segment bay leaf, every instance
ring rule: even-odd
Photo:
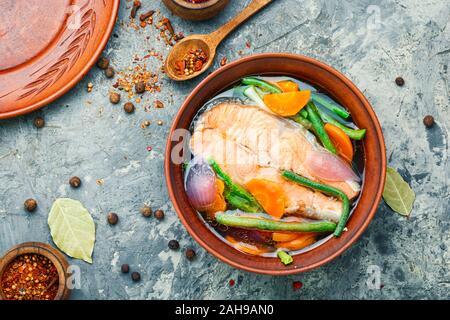
[[[393,168],[387,166],[386,180],[385,187],[383,193],[383,199],[391,209],[400,214],[408,217],[412,210],[415,199],[415,193],[408,184],[397,171]]]
[[[48,217],[48,222],[53,240],[60,250],[72,257],[77,259],[81,259],[92,264],[92,253],[94,248],[95,238],[95,225],[92,217],[86,208],[78,201],[67,198],[61,198],[56,200],[53,204]]]

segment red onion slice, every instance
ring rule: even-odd
[[[304,164],[309,173],[320,180],[331,181],[333,182],[338,181],[355,181],[359,182],[360,178],[355,174],[350,166],[346,162],[335,155],[329,152],[325,151],[311,151],[307,156]]]
[[[217,191],[216,178],[214,171],[203,159],[198,158],[194,158],[188,165],[185,176],[185,189],[191,204],[197,211],[203,211],[207,209],[212,205],[213,205],[215,200]]]

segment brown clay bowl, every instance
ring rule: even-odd
[[[179,16],[184,19],[189,20],[197,21],[206,20],[211,18],[215,16],[224,9],[229,2],[229,0],[210,0],[206,2],[196,4],[187,2],[183,0],[163,0],[163,2],[175,15]]]
[[[68,275],[67,270],[69,266],[67,260],[62,253],[49,245],[44,243],[34,242],[28,242],[16,246],[10,249],[0,260],[0,280],[1,280],[5,271],[9,264],[19,256],[27,254],[38,254],[46,257],[54,264],[58,272],[59,280],[59,285],[57,294],[54,300],[65,300],[69,299],[71,292],[67,285],[67,281]],[[6,300],[0,281],[0,300]]]
[[[165,174],[170,196],[180,220],[195,240],[214,256],[236,268],[256,273],[274,275],[288,275],[307,271],[329,262],[339,256],[357,240],[367,227],[375,214],[382,195],[385,181],[386,157],[384,139],[380,125],[370,104],[358,88],[342,74],[326,64],[305,56],[281,53],[269,53],[250,56],[231,63],[217,70],[200,83],[187,98],[177,114],[172,126],[166,148],[165,163]],[[339,238],[332,238],[312,250],[294,256],[294,262],[286,267],[280,263],[280,259],[248,255],[239,251],[228,245],[211,232],[197,212],[191,206],[184,189],[182,166],[171,162],[171,152],[180,140],[172,141],[172,133],[179,128],[188,129],[196,113],[206,102],[217,94],[233,85],[241,78],[250,75],[279,75],[290,76],[306,82],[327,93],[337,101],[348,108],[354,121],[359,127],[367,129],[367,135],[362,144],[364,159],[364,175],[361,195],[347,225],[348,230]]]

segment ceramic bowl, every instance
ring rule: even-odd
[[[0,280],[2,279],[5,271],[9,264],[19,256],[27,254],[38,254],[46,257],[52,262],[58,271],[59,281],[59,285],[57,294],[54,300],[65,300],[69,299],[71,291],[67,285],[67,281],[68,275],[67,270],[69,266],[67,260],[63,254],[48,244],[36,242],[28,242],[16,246],[10,249],[0,260]],[[0,281],[0,300],[6,299]]]
[[[367,227],[374,216],[381,198],[385,180],[386,158],[384,139],[379,122],[370,104],[361,92],[352,82],[339,72],[326,64],[311,58],[299,55],[280,53],[269,53],[249,56],[222,67],[210,75],[197,86],[187,98],[177,114],[172,126],[166,148],[165,163],[165,175],[169,193],[179,218],[193,238],[211,254],[234,267],[256,273],[274,275],[287,275],[307,271],[329,262],[339,256],[357,240]],[[332,238],[311,250],[294,256],[294,262],[286,266],[280,263],[279,259],[245,254],[228,245],[215,235],[189,203],[183,184],[183,167],[171,162],[171,154],[179,142],[173,134],[175,129],[188,129],[196,113],[206,102],[244,77],[252,75],[274,76],[280,75],[293,77],[310,84],[324,92],[349,109],[357,126],[367,129],[367,135],[362,144],[363,151],[364,173],[361,195],[347,225],[348,230],[339,238]]]
[[[163,0],[163,2],[175,15],[179,16],[184,19],[196,21],[205,20],[209,19],[215,16],[224,9],[229,2],[229,0],[210,0],[206,2],[194,4],[195,3],[190,3],[184,0]]]

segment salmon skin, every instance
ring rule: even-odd
[[[265,179],[278,183],[284,191],[286,203],[285,210],[286,214],[300,215],[309,218],[320,220],[338,221],[341,214],[342,203],[336,199],[286,180],[280,176],[280,170],[289,170],[312,180],[335,187],[345,192],[350,199],[355,198],[359,192],[359,183],[355,181],[325,181],[317,177],[305,164],[307,158],[317,152],[328,152],[317,141],[316,137],[302,126],[292,121],[280,117],[254,106],[244,105],[233,101],[218,104],[201,114],[195,124],[190,143],[191,152],[194,156],[209,157],[213,158],[230,177],[234,182],[244,185],[253,179]]]

